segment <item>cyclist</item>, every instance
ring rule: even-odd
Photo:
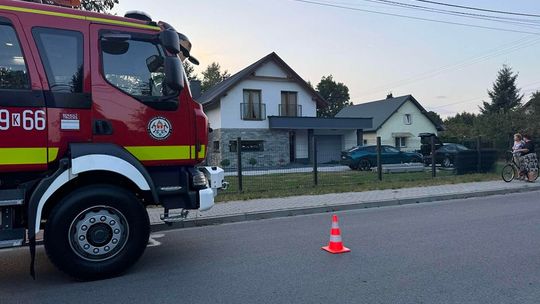
[[[534,143],[531,139],[530,135],[524,133],[523,138],[525,143],[522,148],[514,151],[521,153],[520,162],[520,173],[526,176],[529,182],[533,182],[535,180],[538,173],[538,160],[535,152],[535,148]]]

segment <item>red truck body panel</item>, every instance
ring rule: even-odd
[[[32,107],[5,107],[0,104],[0,111],[22,117],[24,111],[35,120],[44,111],[47,127],[43,130],[26,130],[20,127],[12,127],[7,130],[0,130],[0,172],[31,171],[44,171],[54,166],[60,158],[65,156],[70,143],[113,143],[126,148],[146,166],[193,166],[203,161],[206,155],[206,145],[208,138],[208,120],[200,105],[193,100],[189,91],[187,79],[185,80],[186,86],[178,96],[178,108],[174,110],[156,110],[123,92],[109,83],[103,74],[101,51],[99,45],[101,30],[154,35],[159,34],[159,27],[138,20],[105,15],[77,10],[25,2],[0,0],[0,17],[4,17],[12,21],[17,33],[26,62],[32,90],[37,94],[47,94],[50,90],[44,65],[39,55],[38,47],[31,31],[37,27],[51,28],[76,31],[82,33],[84,45],[83,93],[91,96],[92,102],[90,108]],[[93,126],[96,121],[108,121],[112,127],[113,133],[94,135]],[[156,139],[149,130],[152,129],[167,128],[168,134],[165,138]],[[16,155],[18,151],[30,155],[35,159],[25,160],[15,156],[11,162],[6,158]],[[75,130],[63,129],[63,123],[78,123],[79,128]]]

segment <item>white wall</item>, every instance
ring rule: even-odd
[[[216,107],[209,110],[205,110],[205,114],[207,115],[210,125],[211,129],[220,129],[221,127],[221,116],[219,104],[220,103],[219,101]]]
[[[423,114],[420,111],[411,101],[408,101],[399,108],[397,112],[390,117],[377,132],[377,136],[381,136],[382,144],[395,146],[395,139],[392,135],[392,133],[404,133],[408,132],[413,135],[407,139],[407,146],[401,149],[405,151],[411,151],[420,149],[420,139],[418,135],[425,132],[438,134],[436,128],[430,120]],[[404,124],[404,114],[412,114],[412,124],[408,125]]]
[[[376,145],[376,141],[377,133],[375,132],[365,132],[363,135],[363,140],[368,142],[365,144],[367,145]]]
[[[249,79],[241,82],[229,91],[221,100],[221,128],[269,128],[268,116],[279,116],[279,105],[281,102],[281,91],[293,91],[298,92],[298,105],[302,105],[302,116],[316,117],[316,102],[312,100],[312,96],[302,87],[294,81],[254,80]],[[243,103],[243,89],[248,89],[261,90],[261,95],[262,103],[266,104],[266,119],[261,121],[243,120],[241,118],[240,104]],[[264,76],[272,75],[273,77],[283,77],[283,75],[279,76],[275,76],[277,73],[276,69],[281,69],[275,63],[271,62],[266,64],[256,71],[256,75],[266,74]]]
[[[276,77],[285,78],[287,77],[286,73],[277,65],[273,62],[267,62],[258,68],[255,73],[256,77],[257,76]]]

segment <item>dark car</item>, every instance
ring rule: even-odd
[[[374,144],[370,146],[361,146],[355,147],[347,151],[342,152],[341,159],[341,163],[348,166],[354,170],[358,169],[367,171],[372,167],[377,165],[377,148]],[[381,160],[382,164],[393,164],[417,162],[422,162],[422,155],[415,152],[403,152],[391,146],[383,145],[381,148]]]
[[[470,149],[460,144],[450,143],[443,143],[442,146],[435,150],[435,164],[439,164],[443,167],[450,167],[454,165],[455,158],[459,151],[465,151]],[[426,164],[431,164],[431,155],[428,155],[423,157]]]

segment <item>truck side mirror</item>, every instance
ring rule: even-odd
[[[163,30],[159,35],[159,40],[161,45],[169,52],[175,55],[176,55],[181,52],[179,38],[177,33],[173,30]]]
[[[164,70],[165,68],[165,84],[170,88],[178,92],[180,92],[184,87],[184,79],[182,71],[182,64],[180,60],[177,56],[166,56],[165,59]]]

